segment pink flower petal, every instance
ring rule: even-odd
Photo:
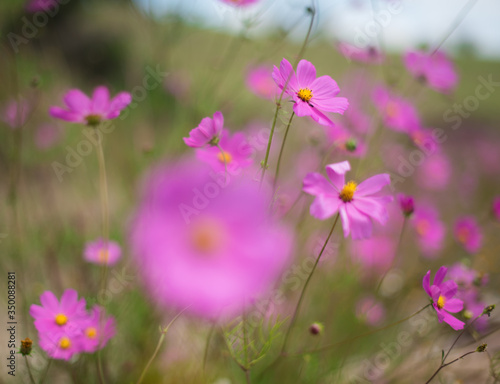
[[[326,166],[326,170],[328,177],[331,181],[338,192],[340,193],[345,184],[345,173],[351,170],[350,164],[347,160],[342,162],[330,164]]]
[[[298,84],[300,89],[307,88],[311,89],[311,84],[315,81],[316,77],[316,70],[314,66],[309,61],[305,60],[301,60],[297,67],[297,76]]]
[[[84,123],[86,122],[83,115],[79,112],[73,111],[68,111],[59,107],[55,106],[49,108],[49,113],[52,117],[61,119],[69,122],[73,122]]]
[[[110,101],[109,90],[105,86],[100,86],[95,88],[92,98],[92,106],[91,108],[93,113],[101,114],[105,112],[109,106]]]
[[[448,324],[455,330],[460,330],[464,328],[465,323],[457,319],[453,316],[449,314],[445,313],[443,320]]]
[[[433,283],[433,285],[441,285],[441,284],[443,281],[448,269],[444,266],[443,266],[439,268],[439,269],[436,273]]]
[[[430,286],[430,277],[431,271],[429,270],[424,277],[422,283],[423,288],[427,294],[431,297],[432,296]]]
[[[448,280],[440,285],[441,293],[442,297],[443,296],[447,299],[451,299],[457,292],[457,288],[458,290],[457,284],[452,280]]]
[[[324,176],[318,173],[310,173],[306,175],[303,181],[303,191],[309,194],[316,196],[324,194],[330,195],[336,193],[335,187],[331,184],[328,181]]]
[[[73,89],[68,91],[64,97],[64,101],[71,111],[77,111],[84,115],[88,114],[91,109],[91,102],[87,95],[86,95],[81,91],[77,89]]]
[[[349,217],[350,228],[352,239],[363,239],[371,237],[372,231],[372,224],[369,217],[358,210],[356,208],[354,205],[347,203],[345,207],[346,212]]]
[[[51,311],[55,312],[59,311],[59,302],[55,295],[50,291],[45,291],[40,297],[40,301],[43,307],[44,307]]]
[[[349,103],[347,99],[342,97],[333,97],[335,98],[317,100],[316,98],[313,99],[313,103],[315,107],[324,111],[342,114],[348,109]]]
[[[385,186],[390,184],[390,178],[389,174],[378,174],[367,179],[358,185],[356,191],[356,196],[365,196],[373,194],[381,190]]]
[[[310,214],[314,217],[320,220],[324,220],[334,215],[338,210],[342,202],[337,196],[318,195],[310,206]]]
[[[462,311],[463,307],[463,301],[459,299],[455,298],[450,299],[446,300],[445,304],[444,309],[449,312],[456,313]]]
[[[328,75],[324,75],[315,79],[311,85],[311,87],[313,94],[314,100],[319,99],[323,100],[333,98],[338,94],[340,90],[336,82]]]
[[[370,198],[362,197],[355,197],[351,203],[354,207],[366,215],[373,218],[383,225],[387,224],[388,218],[388,213],[386,208],[381,204],[374,199]]]

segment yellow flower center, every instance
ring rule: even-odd
[[[228,164],[232,161],[232,157],[229,152],[223,151],[221,152],[219,152],[217,156],[218,160],[222,163]]]
[[[389,101],[386,105],[386,113],[388,117],[393,118],[397,117],[399,115],[400,111],[398,104],[392,101]]]
[[[426,220],[419,220],[416,225],[416,230],[419,235],[422,236],[426,235],[429,229],[429,222]]]
[[[100,249],[98,253],[98,261],[102,263],[107,263],[109,258],[109,251],[105,249]]]
[[[214,220],[208,219],[203,219],[198,222],[193,224],[193,229],[191,232],[191,241],[196,251],[206,254],[210,254],[219,250],[225,239],[226,235],[226,231],[220,223]]]
[[[457,237],[459,241],[463,244],[467,243],[468,240],[470,236],[470,232],[468,228],[460,228],[457,232]]]
[[[438,299],[436,304],[437,304],[438,309],[442,309],[445,305],[445,301],[446,301],[444,297],[441,294]]]
[[[297,93],[297,95],[302,101],[306,102],[309,102],[313,96],[313,95],[311,90],[307,88],[302,88],[304,89],[300,89]]]
[[[62,314],[57,314],[55,318],[55,321],[57,325],[62,326],[66,324],[68,319],[66,315]]]
[[[97,332],[96,328],[92,327],[88,327],[85,332],[87,337],[91,339],[93,339],[97,336]]]
[[[353,197],[357,187],[357,185],[354,181],[350,181],[346,184],[345,184],[341,191],[339,196],[343,202],[349,202],[353,200]]]
[[[63,349],[67,349],[71,346],[71,342],[69,338],[65,337],[62,337],[59,342],[59,347]]]

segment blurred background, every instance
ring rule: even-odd
[[[375,84],[386,84],[413,101],[426,127],[442,128],[447,136],[440,152],[395,186],[394,193],[407,193],[437,209],[446,232],[438,254],[425,258],[418,246],[417,231],[406,230],[397,246],[403,218],[395,206],[390,227],[382,233],[392,240],[391,248],[371,264],[360,262],[362,252],[338,231],[310,288],[292,339],[295,351],[305,351],[366,332],[406,317],[428,303],[420,283],[426,271],[460,262],[490,277],[483,298],[489,304],[498,302],[500,242],[498,221],[492,217],[492,199],[500,194],[500,64],[500,2],[492,0],[401,1],[379,0],[262,0],[244,8],[216,0],[58,0],[54,2],[10,0],[0,3],[0,114],[1,280],[13,269],[17,274],[18,338],[31,337],[35,342],[33,371],[42,372],[48,360],[36,344],[36,332],[28,312],[44,290],[53,290],[58,296],[67,288],[74,288],[91,303],[96,302],[101,270],[83,261],[82,253],[85,243],[100,236],[101,228],[97,155],[94,150],[86,151],[80,144],[86,138],[81,126],[58,121],[48,115],[49,106],[60,105],[67,89],[79,88],[89,95],[97,85],[107,85],[113,95],[121,91],[132,92],[133,100],[125,117],[114,120],[114,129],[104,137],[110,196],[110,238],[121,243],[125,256],[109,273],[113,290],[107,309],[117,320],[117,334],[103,352],[107,383],[135,383],[157,345],[159,324],[165,325],[176,313],[157,309],[146,296],[129,254],[127,234],[143,176],[154,165],[192,151],[181,140],[205,117],[222,110],[228,129],[253,135],[270,127],[276,106],[274,101],[257,96],[247,85],[247,75],[253,67],[278,65],[283,58],[295,61],[316,10],[310,37],[303,58],[315,64],[318,74],[334,77],[344,95],[361,107],[378,133],[367,136],[367,153],[359,158],[341,151],[330,153],[321,145],[328,141],[327,131],[307,118],[295,121],[285,152],[282,177],[288,194],[283,193],[284,219],[298,230],[293,265],[303,269],[303,261],[316,254],[330,226],[308,216],[309,197],[296,201],[305,172],[320,171],[324,165],[349,158],[359,180],[382,171],[400,177],[401,157],[418,147],[414,140],[381,127],[371,96]],[[402,383],[423,382],[438,364],[442,349],[451,344],[456,334],[438,322],[431,311],[417,322],[402,325],[317,354],[303,354],[265,370],[279,351],[280,339],[253,371],[255,383]],[[222,334],[215,332],[208,350],[205,345],[212,325],[191,317],[177,321],[144,383],[242,383],[242,372],[227,353]],[[459,77],[458,88],[451,94],[437,93],[414,81],[405,69],[401,57],[407,50],[439,48],[452,58]],[[489,372],[494,370],[498,348],[498,318],[492,316],[488,331],[491,356],[475,355],[442,373],[443,383],[493,382]],[[47,383],[97,383],[94,355],[82,355],[72,363],[54,362]],[[483,247],[471,255],[453,237],[453,223],[461,215],[475,215],[484,236]],[[377,65],[356,62],[338,52],[337,44],[344,41],[362,50],[374,47],[385,55],[384,63]],[[292,313],[298,294],[289,278],[279,282],[288,300],[277,309],[285,318]],[[391,264],[396,252],[401,261],[379,293],[374,293],[380,276]],[[17,378],[8,377],[2,364],[0,382],[29,382],[20,359]],[[273,171],[285,124],[279,121],[270,163]],[[464,337],[460,346],[466,351],[482,340],[479,332]],[[315,320],[326,325],[322,335],[310,335],[308,326]],[[478,100],[476,87],[489,81],[488,96]],[[256,151],[256,165],[264,158],[264,146]],[[409,333],[411,341],[397,341],[403,330]],[[12,102],[21,107],[12,117]],[[2,347],[7,336],[2,332],[0,339]],[[455,106],[466,106],[462,115]]]

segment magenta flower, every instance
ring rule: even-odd
[[[246,78],[246,84],[250,91],[259,97],[266,99],[273,99],[280,95],[280,91],[273,80],[272,73],[272,68],[268,68],[267,66],[259,66],[254,68],[249,69]]]
[[[45,123],[38,126],[36,131],[34,139],[36,147],[43,150],[48,149],[54,146],[57,142],[61,140],[62,134],[61,128],[54,124],[50,123]]]
[[[294,103],[293,110],[297,116],[309,116],[318,123],[324,125],[335,125],[323,112],[330,112],[343,114],[349,104],[346,98],[340,97],[336,97],[340,90],[336,82],[329,76],[322,76],[316,79],[316,69],[311,63],[305,60],[301,60],[297,67],[296,74],[291,64],[284,58],[280,64],[280,68],[274,67],[272,77],[281,90],[286,87],[285,93],[291,97]]]
[[[72,334],[74,329],[78,328],[78,324],[87,314],[85,309],[86,303],[84,298],[78,299],[78,295],[76,291],[72,289],[68,289],[63,292],[60,302],[52,292],[46,290],[40,297],[42,306],[36,305],[31,305],[30,310],[30,315],[35,319],[34,323],[35,327],[41,334],[48,333],[59,333]]]
[[[367,146],[364,140],[353,134],[348,130],[341,125],[342,124],[335,123],[335,126],[329,126],[325,127],[327,137],[329,144],[333,146],[344,154],[349,155],[355,157],[365,157],[367,150]]]
[[[414,204],[414,200],[412,196],[402,194],[398,194],[397,198],[398,198],[399,205],[404,215],[404,216],[408,217],[412,215],[415,209]]]
[[[195,315],[212,319],[239,314],[248,304],[271,288],[290,260],[292,245],[291,233],[287,228],[269,216],[269,196],[250,179],[239,178],[237,182],[226,182],[225,178],[219,178],[205,165],[196,161],[184,159],[177,164],[164,165],[153,171],[144,187],[143,199],[137,210],[131,231],[131,242],[133,253],[147,289],[156,302],[167,308],[185,309]]]
[[[111,241],[107,240],[107,248],[104,239],[97,239],[96,241],[90,242],[86,244],[84,251],[84,259],[89,262],[102,265],[106,264],[110,266],[114,265],[121,257],[121,249],[118,243]]]
[[[494,198],[492,206],[494,217],[498,220],[496,221],[500,221],[500,196],[498,196]]]
[[[59,5],[57,0],[30,0],[26,5],[26,10],[31,13],[33,13],[43,11],[48,11],[52,8],[58,7]]]
[[[396,243],[390,236],[375,236],[371,238],[358,241],[353,241],[350,246],[350,250],[353,260],[360,264],[363,272],[368,276],[375,276],[379,277],[387,271],[391,266],[396,254]]]
[[[81,352],[82,344],[82,340],[80,336],[74,333],[66,334],[63,332],[39,332],[39,342],[40,346],[48,355],[50,357],[54,359],[70,360],[73,355]]]
[[[187,145],[194,148],[198,148],[203,147],[209,145],[214,145],[218,144],[223,129],[224,123],[224,118],[221,112],[218,111],[214,113],[213,118],[206,117],[202,119],[199,125],[190,132],[189,137],[183,139],[186,144]]]
[[[214,146],[195,150],[198,159],[208,164],[216,171],[225,171],[226,168],[230,170],[234,173],[239,169],[243,169],[252,165],[253,161],[253,150],[248,143],[243,133],[237,132],[230,136],[229,131],[223,130],[220,136],[219,147]]]
[[[432,191],[441,190],[445,189],[449,184],[453,171],[453,167],[447,155],[443,152],[436,152],[426,158],[418,168],[416,177],[419,186]]]
[[[49,109],[49,112],[52,117],[61,119],[70,122],[85,124],[91,126],[95,126],[104,120],[110,120],[119,116],[121,111],[127,107],[132,100],[130,93],[126,92],[121,92],[112,99],[110,99],[109,90],[104,86],[100,86],[95,88],[91,99],[81,91],[77,89],[73,89],[67,92],[64,99],[67,109],[54,106]]]
[[[465,248],[467,252],[471,253],[475,253],[479,251],[482,245],[482,240],[483,236],[479,225],[474,217],[470,216],[465,216],[456,220],[454,227],[453,233],[456,240]]]
[[[442,221],[439,218],[439,211],[433,207],[429,206],[423,206],[419,205],[415,211],[410,222],[417,235],[418,245],[422,252],[424,257],[430,258],[434,258],[438,256],[439,252],[442,248],[446,232],[446,228]]]
[[[379,86],[374,90],[373,99],[374,103],[382,117],[384,125],[388,128],[396,131],[408,133],[412,131],[420,128],[420,121],[417,110],[415,108],[410,102],[392,93],[384,87]]]
[[[436,310],[439,322],[445,322],[451,326],[455,330],[459,330],[464,328],[464,323],[450,314],[460,312],[463,308],[463,301],[454,297],[457,292],[457,285],[453,280],[443,281],[448,269],[443,266],[436,272],[432,286],[430,283],[430,275],[431,271],[429,270],[423,279],[423,287],[425,291],[431,299],[433,308]]]
[[[81,324],[81,351],[89,353],[92,353],[103,348],[111,338],[115,335],[116,331],[115,320],[111,317],[105,317],[103,309],[95,305],[92,310],[90,315]]]
[[[422,81],[435,91],[446,93],[452,91],[456,86],[458,81],[458,77],[452,62],[445,54],[444,52],[439,51],[429,55],[428,53],[420,52],[408,52],[404,57],[404,63],[407,69],[412,75],[415,78]]]
[[[368,296],[359,300],[356,305],[356,316],[361,320],[367,324],[371,326],[377,326],[384,320],[385,316],[385,309],[382,303],[378,301],[372,296]]]
[[[336,46],[338,50],[347,60],[351,60],[371,64],[379,64],[383,61],[384,57],[382,53],[373,46],[369,46],[365,48],[359,48],[353,45],[343,42],[339,42]]]
[[[309,173],[303,180],[303,191],[316,197],[310,208],[311,215],[317,219],[324,220],[339,212],[342,221],[345,238],[351,233],[353,239],[371,238],[372,228],[372,218],[384,225],[388,219],[388,213],[385,205],[392,201],[392,196],[384,195],[380,196],[376,195],[385,186],[390,184],[390,177],[387,173],[373,176],[358,185],[355,181],[345,182],[345,173],[351,169],[348,160],[339,163],[331,164],[326,167],[328,179],[318,173]]]
[[[18,102],[19,101],[13,99],[8,102],[5,106],[3,110],[1,118],[7,124],[13,129],[15,129],[24,126],[27,120],[32,108],[30,104],[26,99],[22,99]]]

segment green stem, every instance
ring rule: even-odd
[[[222,156],[224,162],[225,172],[227,176],[227,166],[226,155],[224,151],[221,146],[218,143],[214,145],[219,149],[219,150]]]
[[[388,325],[356,336],[352,338],[346,339],[336,343],[331,344],[312,350],[301,353],[292,356],[302,356],[306,354],[316,353],[319,352],[330,349],[337,346],[357,340],[363,337],[371,335],[390,328],[397,325],[409,320],[423,311],[432,304],[428,304],[411,315],[394,323]]]
[[[282,143],[279,154],[277,164],[274,182],[273,185],[273,193],[275,192],[279,175],[281,161],[284,148],[285,144],[292,121],[295,114],[293,111],[287,125]]]
[[[329,234],[325,241],[325,242],[320,252],[310,273],[306,281],[302,290],[294,312],[283,343],[281,351],[281,355],[284,355],[287,345],[291,331],[296,321],[297,316],[299,312],[305,293],[313,274],[318,264],[320,259],[323,254],[336,226],[337,222],[339,218],[339,214],[338,213],[332,226]]]
[[[53,360],[51,359],[50,358],[44,373],[39,383],[39,384],[43,384],[46,378],[50,367]]]
[[[425,384],[429,384],[434,378],[443,368],[452,364],[460,360],[469,355],[478,352],[475,350],[469,352],[446,364],[443,364],[443,362],[440,366],[434,373],[426,382]]]
[[[208,358],[208,354],[210,342],[215,328],[215,322],[211,327],[207,337],[207,341],[205,347],[203,359],[202,371],[204,376],[205,376],[205,372],[206,364]]]
[[[35,382],[32,374],[30,364],[29,366],[29,361],[27,357],[28,356],[24,356],[26,363],[27,368],[30,380],[30,382],[31,384],[35,384]]]
[[[164,341],[166,335],[170,327],[176,320],[187,308],[183,310],[174,317],[166,327],[162,329],[160,326],[160,331],[161,335],[155,350],[144,369],[138,381],[137,380],[137,384],[140,384],[143,380],[147,372],[153,361],[157,355]]]

